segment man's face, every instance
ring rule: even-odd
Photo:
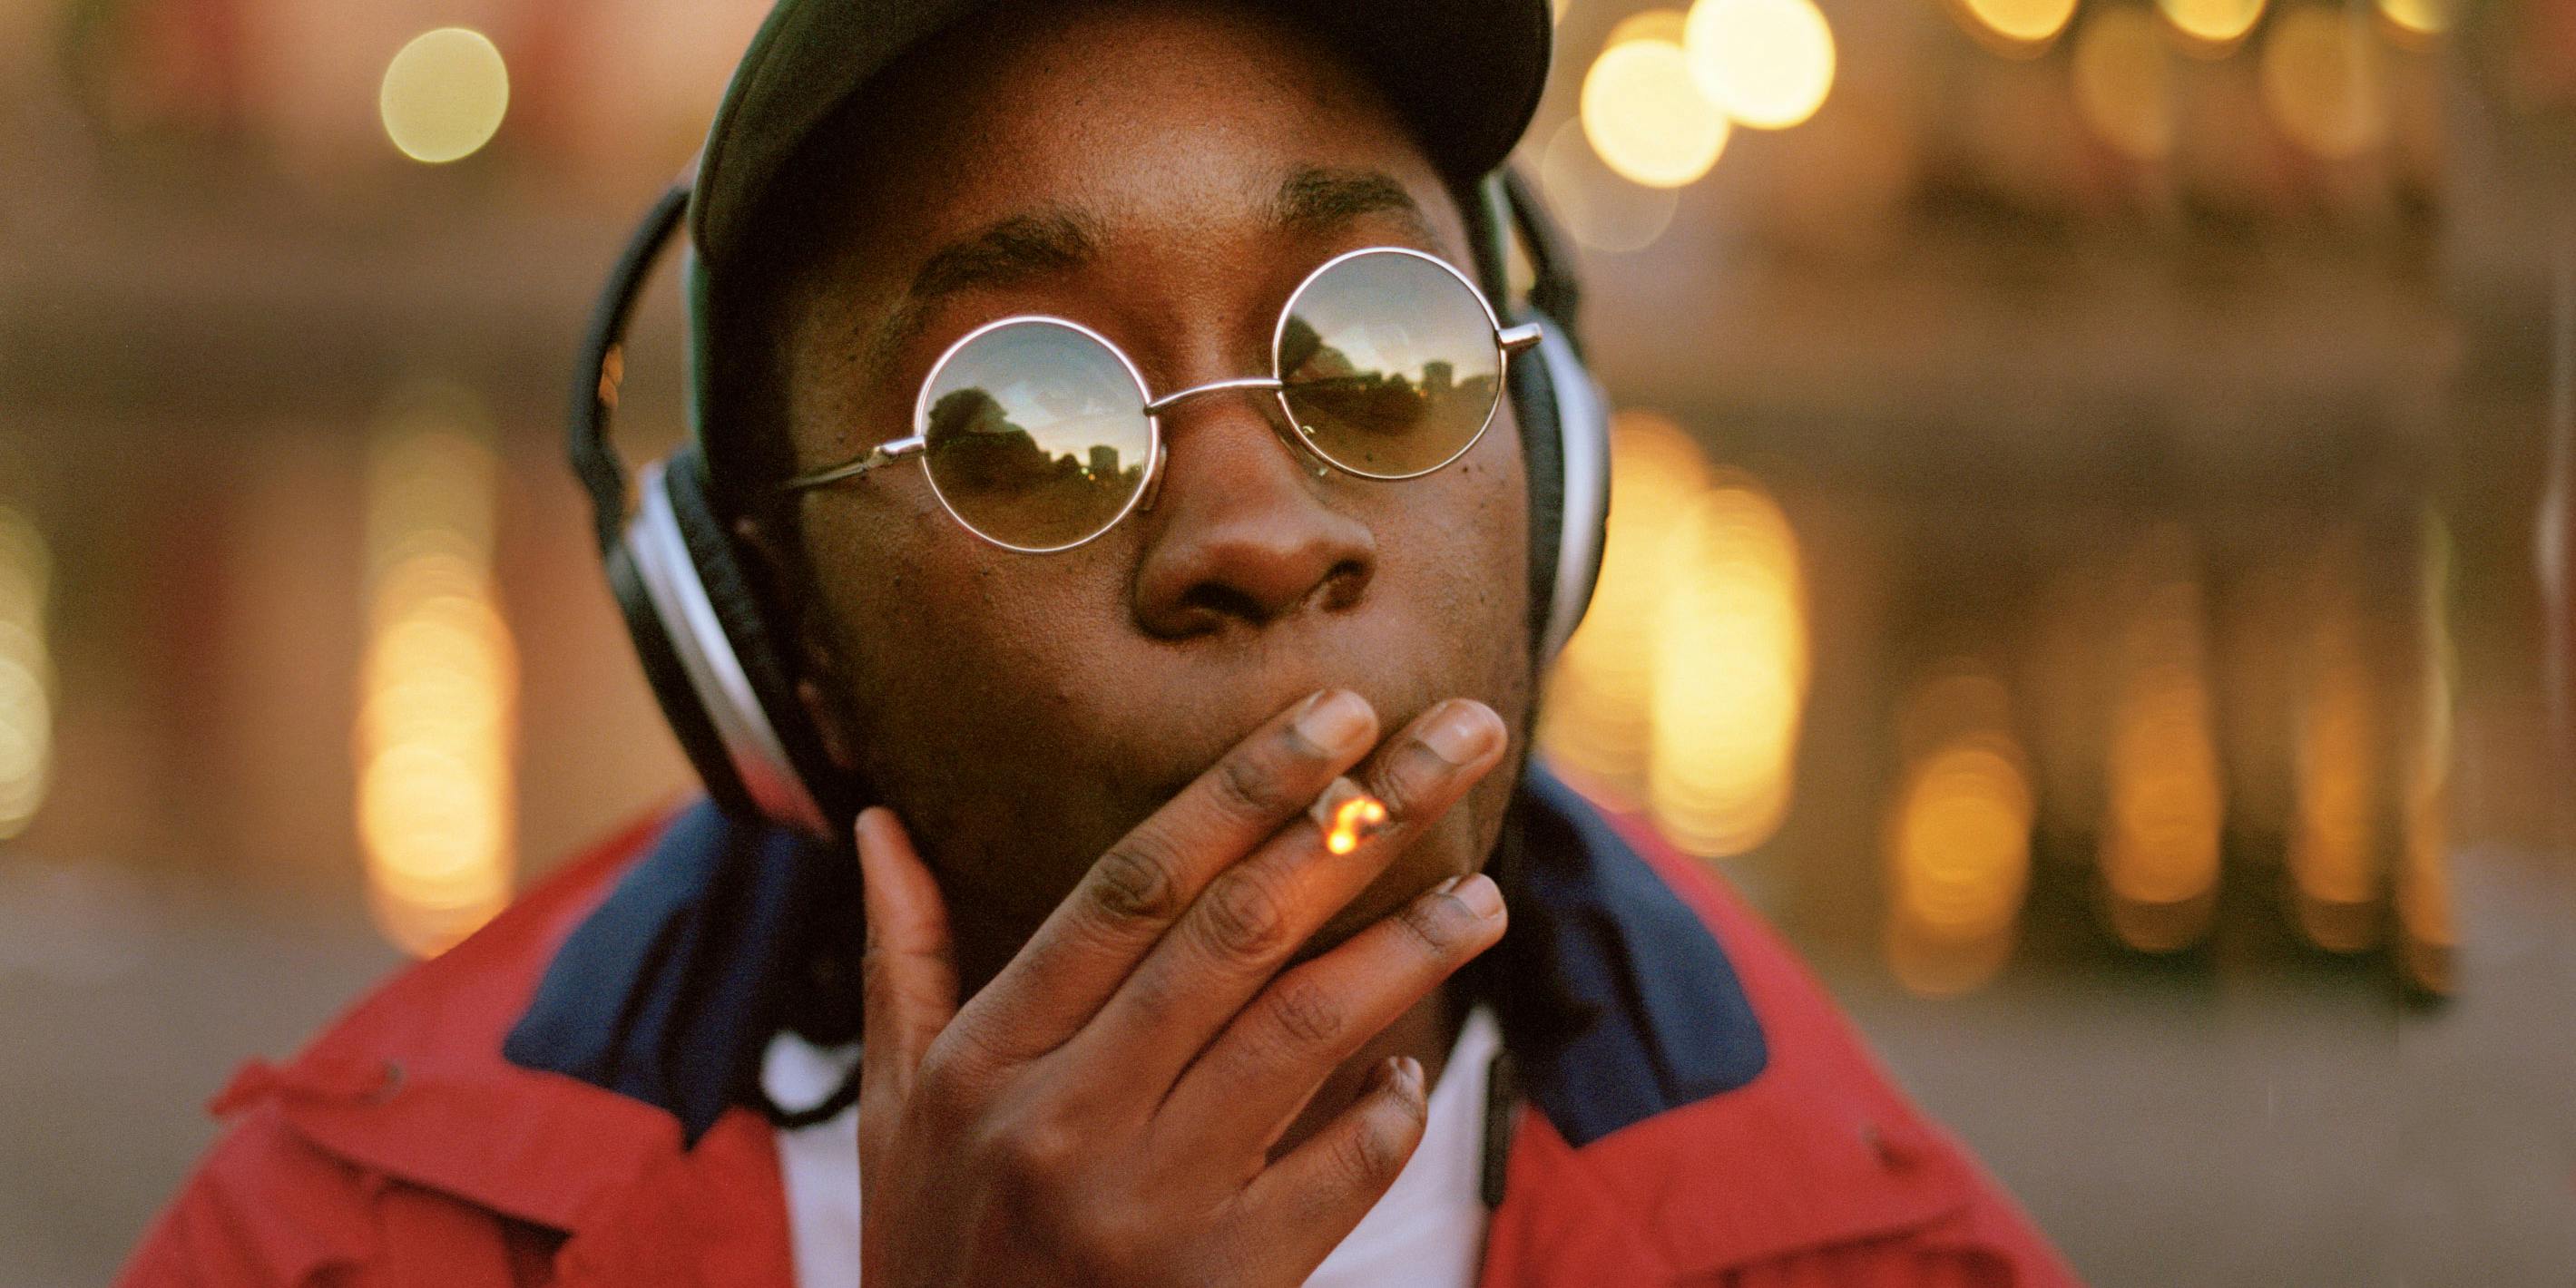
[[[1443,698],[1474,697],[1501,714],[1514,739],[1502,764],[1317,938],[1332,943],[1442,877],[1475,869],[1494,844],[1527,732],[1526,480],[1508,404],[1473,450],[1435,474],[1395,483],[1328,473],[1281,440],[1269,397],[1244,391],[1190,398],[1163,415],[1167,469],[1156,500],[1089,544],[1055,555],[1021,555],[978,540],[942,510],[916,464],[804,495],[798,537],[811,580],[802,641],[828,740],[901,813],[942,882],[963,950],[994,955],[1021,941],[1101,852],[1257,725],[1303,694],[1331,685],[1367,696],[1387,734]],[[1269,340],[1283,302],[1305,274],[1340,251],[1389,243],[1472,264],[1460,215],[1429,163],[1367,82],[1292,32],[1223,8],[1027,5],[917,50],[869,92],[884,112],[857,114],[872,136],[816,235],[830,247],[783,317],[796,467],[810,470],[905,434],[920,381],[945,347],[977,325],[1018,312],[1062,316],[1099,330],[1134,359],[1155,395],[1223,378],[1269,374]],[[1001,963],[961,961],[972,981]]]

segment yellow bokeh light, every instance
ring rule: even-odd
[[[2006,960],[2028,887],[2036,806],[2025,755],[2012,730],[2009,692],[1991,669],[1971,659],[1958,659],[1934,669],[1902,702],[1895,721],[1906,768],[1887,813],[1882,842],[1888,876],[1887,945],[1891,969],[1908,989],[1930,997],[1966,992],[1990,978]]]
[[[1667,541],[1667,583],[1656,628],[1648,787],[1654,819],[1676,846],[1707,858],[1742,854],[1770,838],[1786,815],[1808,680],[1809,652],[1804,585],[1795,533],[1772,498],[1749,475],[1727,470],[1689,507]]]
[[[1553,763],[1594,794],[1624,807],[1641,801],[1645,791],[1657,627],[1668,575],[1664,562],[1669,536],[1706,484],[1707,467],[1698,447],[1678,425],[1657,413],[1633,409],[1618,412],[1611,431],[1612,500],[1599,579],[1581,627],[1569,639],[1554,668],[1539,738]]]
[[[2176,951],[2200,940],[2208,931],[2220,881],[2225,806],[2207,663],[2208,624],[2192,537],[2179,527],[2153,530],[2135,546],[2115,584],[2119,616],[2109,658],[2112,667],[2098,857],[2110,929],[2131,948],[2154,952]]]
[[[1687,16],[1684,10],[1672,8],[1654,8],[1631,13],[1615,24],[1602,44],[1605,49],[1638,40],[1655,40],[1677,45],[1684,45],[1687,28]]]
[[[2158,0],[2159,7],[2171,27],[2185,38],[2185,47],[2203,56],[2215,56],[2231,48],[2251,30],[2263,12],[2266,0]]]
[[[1599,55],[1583,80],[1578,113],[1586,138],[1605,164],[1627,180],[1655,187],[1678,187],[1698,179],[1713,166],[1726,145],[1730,125],[1725,114],[1700,91],[1681,45],[1663,39],[1638,38],[1611,45]]]
[[[2030,834],[2034,805],[2017,749],[2006,740],[1971,738],[1959,739],[1935,751],[1910,772],[1894,835],[1895,903],[1899,913],[1940,938],[1974,941],[2004,930],[2018,913],[2028,879]]]
[[[2121,152],[2140,159],[2159,159],[2171,153],[2174,139],[2171,68],[2165,38],[2151,17],[2136,7],[2120,7],[2093,13],[2075,41],[2072,71],[2074,95],[2081,116],[2095,134]]]
[[[1698,0],[1688,13],[1684,45],[1690,68],[1702,92],[1739,124],[1761,129],[1781,129],[1806,121],[1822,105],[1832,85],[1836,63],[1835,45],[1829,25],[1810,0]]]
[[[46,622],[52,567],[47,543],[31,518],[12,507],[0,506],[0,840],[19,834],[28,825],[45,798],[51,775],[53,747],[53,667]]]
[[[509,98],[508,70],[496,46],[480,32],[451,26],[426,32],[408,41],[387,65],[380,88],[379,105],[384,128],[394,145],[412,159],[433,163],[451,162],[475,153],[493,137],[506,114]]]
[[[2442,34],[2450,28],[2454,15],[2453,0],[2378,0],[2378,12],[2403,36],[2417,41]]]
[[[2410,980],[2430,992],[2449,993],[2454,986],[2453,959],[2458,937],[2449,861],[2450,823],[2450,772],[2454,741],[2454,676],[2457,664],[2449,620],[2451,550],[2447,526],[2437,512],[2423,516],[2418,581],[2417,684],[2401,771],[2401,830],[2394,898],[2401,933],[2400,956]]]
[[[487,428],[455,390],[414,397],[412,410],[384,421],[372,446],[368,485],[369,643],[362,664],[355,750],[359,765],[358,829],[366,854],[370,905],[390,940],[419,956],[443,951],[507,905],[512,885],[512,758],[517,680],[514,648],[491,581],[491,548],[498,469]]]
[[[1956,0],[1967,30],[1995,50],[2017,56],[2028,56],[2044,48],[2060,34],[2075,12],[2075,0]]]
[[[2381,141],[2387,126],[2376,43],[2364,24],[2338,10],[2306,4],[2281,15],[2267,35],[2259,70],[2263,100],[2285,135],[2307,151],[2331,160],[2351,157]]]
[[[2316,568],[2309,630],[2303,644],[2294,724],[2293,805],[2286,857],[2299,924],[2314,942],[2330,950],[2351,952],[2377,944],[2382,877],[2379,864],[2376,763],[2380,734],[2356,585],[2357,554],[2347,545],[2327,552]]]

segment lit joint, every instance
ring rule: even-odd
[[[1369,838],[1384,830],[1390,815],[1383,802],[1353,786],[1347,779],[1337,778],[1317,800],[1309,813],[1322,832],[1327,850],[1334,855],[1348,854]]]

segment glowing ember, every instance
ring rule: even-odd
[[[1350,853],[1364,840],[1378,832],[1388,820],[1388,813],[1383,803],[1373,796],[1355,792],[1330,808],[1329,822],[1324,825],[1325,843],[1328,850],[1337,855]]]

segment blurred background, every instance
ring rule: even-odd
[[[1563,659],[1543,743],[1566,776],[1706,857],[1792,937],[1908,1087],[1977,1149],[2093,1282],[2108,1285],[2576,1284],[2576,866],[2568,839],[2571,487],[2576,485],[2576,4],[2566,0],[1701,0],[1683,9],[1565,0],[1555,81],[1520,158],[1582,247],[1591,352],[1618,405],[1612,547],[1594,614]],[[558,444],[577,330],[630,221],[686,162],[762,6],[749,0],[0,0],[0,589],[0,1285],[101,1283],[215,1131],[200,1106],[244,1057],[285,1054],[373,978],[453,942],[586,840],[690,786],[615,624]],[[681,434],[677,294],[662,281],[628,355],[622,432],[643,453]]]

